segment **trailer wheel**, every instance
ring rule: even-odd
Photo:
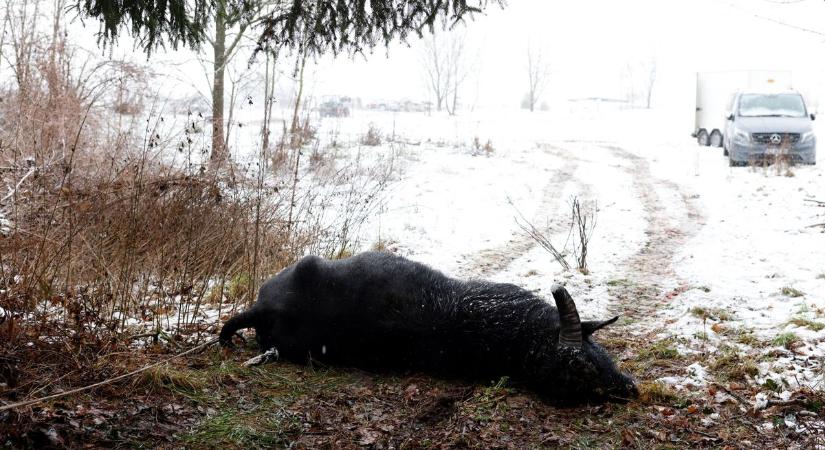
[[[709,136],[706,130],[702,129],[700,129],[697,134],[696,136],[697,140],[697,143],[701,146],[708,146],[710,141]]]
[[[723,143],[722,134],[717,130],[713,130],[710,135],[709,138],[709,145],[715,147],[722,147]]]

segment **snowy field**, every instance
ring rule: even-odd
[[[729,345],[750,355],[768,354],[751,382],[762,384],[770,378],[787,392],[802,386],[822,388],[825,349],[825,257],[825,228],[813,225],[824,222],[825,211],[809,200],[825,200],[824,166],[729,168],[720,148],[697,147],[683,123],[675,123],[668,114],[646,110],[603,110],[595,109],[532,114],[521,111],[481,111],[457,117],[404,113],[355,111],[352,118],[323,118],[318,129],[322,140],[331,137],[365,153],[394,151],[401,156],[399,176],[386,195],[384,207],[362,230],[361,249],[368,249],[380,240],[393,251],[458,277],[474,277],[510,282],[545,293],[554,282],[568,283],[584,317],[599,319],[621,314],[633,333],[655,339],[676,337],[679,353],[700,355],[697,363],[685,368],[684,376],[663,378],[680,389],[686,384],[703,385],[706,371],[701,358]],[[565,270],[518,227],[518,213],[545,232],[556,248],[566,248],[571,265],[570,197],[597,207],[596,226],[589,247],[589,275]],[[378,147],[362,147],[357,140],[372,126],[380,130],[386,140]],[[732,333],[755,336],[756,341],[729,341]],[[489,140],[493,150],[487,154],[473,145],[476,138],[482,146]],[[630,292],[646,293],[635,300],[626,298]]]
[[[356,110],[350,118],[314,118],[320,152],[328,152],[335,165],[346,165],[356,157],[371,160],[394,158],[395,171],[380,208],[361,228],[356,251],[381,246],[454,276],[508,282],[548,295],[551,284],[559,281],[568,285],[585,319],[605,319],[619,314],[621,329],[646,342],[673,342],[680,355],[693,362],[659,378],[679,390],[706,386],[712,355],[732,351],[754,360],[760,372],[748,376],[752,385],[773,385],[778,396],[786,398],[801,387],[823,389],[825,342],[825,226],[825,210],[812,200],[825,201],[825,166],[763,167],[729,167],[721,149],[697,146],[682,115],[656,110],[622,110],[591,103],[553,112],[530,113],[522,110],[482,110],[453,117],[443,114],[377,112]],[[570,201],[575,195],[587,209],[596,210],[596,224],[588,249],[588,274],[564,269],[519,226],[527,220],[542,231],[573,267]],[[233,135],[233,159],[243,166],[257,158],[256,110],[241,111],[237,117],[247,126]],[[360,142],[370,128],[381,133],[381,145],[369,146]],[[213,323],[227,312],[204,309],[198,322]]]

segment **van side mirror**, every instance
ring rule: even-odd
[[[732,112],[731,114],[727,115],[726,118],[728,120],[733,121],[735,116],[734,115]]]
[[[816,116],[816,114],[810,114],[810,117],[812,121],[815,120]]]

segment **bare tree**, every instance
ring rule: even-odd
[[[451,84],[449,90],[450,95],[446,104],[447,110],[450,115],[455,115],[459,101],[459,91],[472,72],[474,64],[469,61],[465,45],[466,41],[466,33],[452,34],[449,50],[448,66],[451,74],[450,78]]]
[[[646,108],[650,109],[651,103],[652,95],[657,75],[657,62],[655,58],[651,58],[647,63],[644,69],[645,69],[643,73],[647,75],[644,81],[645,81],[644,89],[646,100]]]
[[[225,108],[225,81],[227,68],[232,59],[237,53],[244,34],[255,21],[262,12],[262,7],[257,6],[255,10],[243,10],[227,0],[216,0],[215,5],[214,36],[205,36],[212,48],[213,57],[212,64],[212,87],[211,92],[212,114],[212,150],[210,156],[210,167],[219,168],[228,161],[229,155],[227,146],[228,140],[226,131]]]
[[[443,47],[443,40],[438,35],[434,34],[425,40],[420,56],[420,62],[427,87],[429,91],[434,98],[437,111],[441,111],[443,107],[449,89],[451,72],[448,69],[448,59]]]
[[[652,97],[657,77],[657,61],[654,56],[646,60],[642,60],[635,63],[628,63],[623,74],[623,82],[626,100],[633,105],[642,104],[647,108],[651,108]]]
[[[449,114],[454,115],[459,103],[461,87],[473,71],[473,65],[469,59],[466,44],[466,33],[451,30],[450,34],[436,34],[425,40],[420,56],[420,60],[424,78],[428,89],[434,98],[437,110],[441,111],[445,107]]]
[[[264,85],[264,105],[263,103],[264,114],[261,133],[262,135],[262,153],[265,157],[261,159],[265,162],[269,159],[265,155],[268,155],[270,145],[272,112],[275,101],[275,97],[274,93],[278,77],[276,62],[277,58],[273,51],[266,51],[266,59]]]
[[[589,274],[589,269],[587,265],[588,247],[596,225],[596,217],[598,209],[595,202],[593,202],[585,206],[584,211],[580,201],[577,196],[572,196],[570,203],[572,211],[571,232],[575,232],[575,236],[573,242],[573,253],[576,260],[577,268],[581,273],[585,275]]]
[[[545,89],[549,80],[549,66],[544,58],[543,52],[539,49],[535,49],[528,40],[527,55],[528,89],[523,106],[533,112]]]

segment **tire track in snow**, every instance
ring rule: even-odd
[[[482,250],[462,257],[464,262],[460,271],[461,276],[471,278],[486,278],[505,269],[514,261],[538,245],[529,235],[520,230],[504,244]],[[567,184],[571,182],[578,165],[577,159],[565,156],[563,165],[552,173],[549,182],[543,187],[540,202],[533,217],[527,218],[539,229],[544,225],[544,232],[549,235],[561,231],[566,225],[566,215],[553,213],[560,210],[560,201],[566,201],[561,197]],[[513,216],[517,215],[514,209]]]
[[[629,282],[625,285],[610,287],[610,293],[618,300],[613,304],[614,313],[628,315],[638,319],[656,316],[658,307],[668,301],[667,292],[677,292],[687,285],[675,272],[673,264],[674,257],[680,248],[698,231],[702,217],[699,209],[689,194],[678,184],[670,180],[657,178],[652,175],[649,162],[644,158],[617,146],[601,145],[631,165],[626,169],[633,177],[633,186],[642,205],[647,225],[645,232],[646,238],[640,250],[619,265],[625,269],[624,276]]]

